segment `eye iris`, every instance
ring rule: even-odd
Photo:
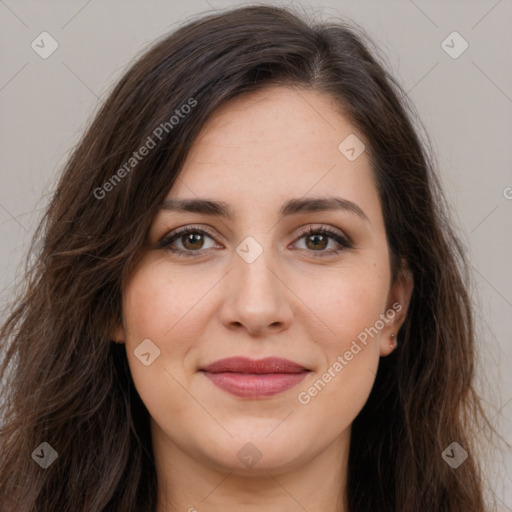
[[[203,241],[202,239],[203,235],[199,233],[188,233],[182,236],[182,242],[185,248],[189,250],[198,249],[200,249],[202,245]],[[189,243],[195,244],[199,244],[198,245],[188,246]]]
[[[309,235],[306,239],[308,247],[309,248],[310,248],[308,242],[312,241],[313,245],[313,248],[319,248],[324,249],[327,245],[327,238],[325,235],[319,234],[312,234],[314,235]]]

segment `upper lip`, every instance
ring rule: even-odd
[[[275,357],[269,357],[256,360],[245,357],[231,357],[218,360],[206,366],[200,368],[200,370],[212,373],[230,372],[235,373],[272,374],[270,373],[297,373],[310,370],[301,365],[286,359]]]

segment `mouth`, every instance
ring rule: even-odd
[[[286,359],[271,357],[258,360],[254,360],[243,357],[232,357],[217,361],[199,369],[211,382],[219,388],[235,396],[254,399],[269,397],[283,392],[293,387],[303,380],[310,370],[299,364]]]

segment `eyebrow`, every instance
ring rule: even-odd
[[[364,212],[356,203],[340,197],[324,197],[314,198],[309,198],[291,199],[282,206],[279,212],[280,219],[292,215],[303,213],[343,210],[352,213],[356,215],[365,221],[369,222],[368,218]],[[201,213],[204,215],[209,215],[226,218],[232,220],[235,216],[228,204],[222,201],[216,201],[209,199],[183,199],[173,198],[164,200],[159,210],[181,212]]]
[[[280,219],[289,216],[304,213],[343,210],[352,213],[356,215],[368,223],[370,221],[362,209],[355,203],[346,199],[338,197],[324,197],[322,198],[304,198],[292,199],[286,202],[281,208],[279,212]],[[206,215],[223,217],[232,220],[235,216],[228,204],[224,202],[198,198],[187,199],[171,198],[163,201],[160,210],[168,211],[200,213]]]

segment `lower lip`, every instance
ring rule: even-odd
[[[231,372],[217,373],[203,372],[217,387],[234,395],[239,397],[250,398],[262,398],[272,396],[285,391],[293,387],[303,380],[308,371],[297,373],[252,374],[232,373]]]

